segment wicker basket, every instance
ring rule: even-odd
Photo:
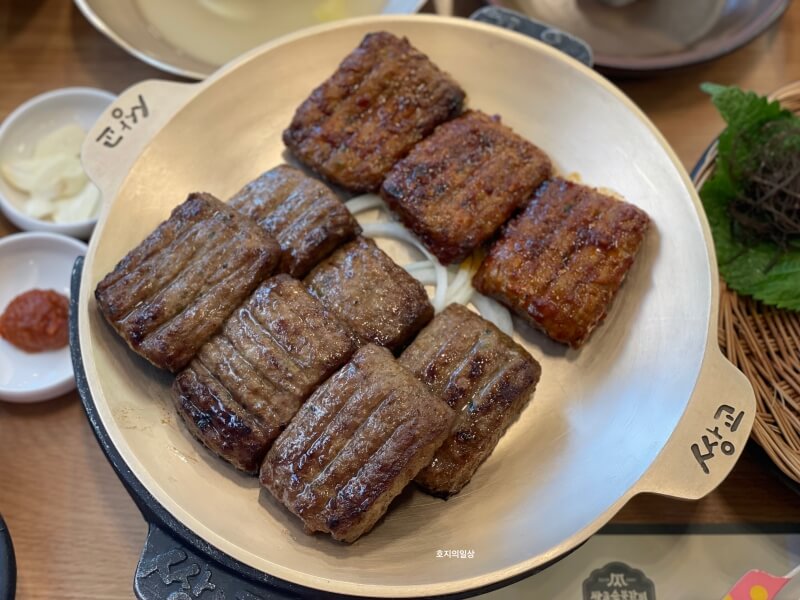
[[[740,296],[726,287],[723,280],[720,287],[719,343],[722,350],[731,362],[744,372],[754,387],[757,401],[757,412],[752,435],[782,471],[796,482],[800,482],[800,313],[767,307],[750,298]],[[770,97],[779,100],[783,106],[800,114],[800,81],[784,86]],[[701,159],[693,174],[695,184],[699,190],[713,170],[717,154],[715,143]]]

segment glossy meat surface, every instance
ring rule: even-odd
[[[179,413],[194,436],[219,456],[243,471],[256,472],[270,445],[285,427],[314,388],[348,360],[356,348],[350,331],[306,291],[302,283],[286,275],[277,275],[259,287],[245,304],[234,312],[219,332],[201,347],[197,356],[177,377],[173,389],[173,397]]]
[[[434,396],[384,348],[368,345],[361,348],[350,362],[316,390],[273,446],[263,464],[260,477],[263,485],[292,512],[302,519],[308,532],[328,532],[337,540],[351,542],[370,530],[386,511],[390,502],[431,459],[435,451],[448,434],[455,415],[446,404]]]
[[[341,247],[312,271],[305,280],[311,293],[348,324],[362,343],[371,342],[395,350],[404,346],[433,316],[433,308],[423,286],[374,244],[371,239],[359,238]]]
[[[459,492],[470,480],[478,468],[492,452],[509,425],[516,419],[528,401],[540,377],[541,368],[537,361],[523,348],[489,322],[460,304],[451,304],[426,327],[400,357],[399,362],[426,384],[434,395],[448,403],[457,416],[452,432],[435,454],[432,462],[417,475],[415,481],[432,494],[445,497]]]
[[[218,379],[199,362],[193,361],[190,367],[178,374],[172,386],[172,398],[178,413],[192,435],[215,454],[232,464],[236,468],[249,473],[255,473],[258,468],[258,457],[263,457],[270,446],[264,427],[236,401]]]
[[[537,187],[551,174],[551,163],[545,153],[494,118],[478,111],[468,111],[461,116],[438,127],[432,135],[415,146],[407,157],[394,166],[382,185],[381,194],[389,206],[443,264],[460,262],[491,237],[509,217],[527,202]]]
[[[476,289],[499,300],[553,339],[576,348],[582,345],[605,316],[626,275],[633,264],[650,222],[645,212],[626,202],[617,200],[592,188],[561,179],[554,179],[541,187],[536,196],[522,213],[506,226],[500,239],[496,241],[472,281]]]
[[[405,39],[386,32],[369,33],[354,51],[344,59],[335,73],[315,90],[298,108],[290,125],[283,133],[284,143],[300,161],[330,181],[352,191],[377,191],[386,173],[416,143],[433,131],[436,125],[460,114],[465,94],[458,85]]]
[[[276,267],[280,254],[279,246],[262,228],[209,194],[195,193],[173,211],[170,217],[116,265],[115,269],[98,284],[95,295],[98,307],[107,320],[133,350],[156,366],[175,372],[184,367],[231,313]]]
[[[361,231],[357,222],[337,196],[325,185],[288,165],[281,165],[266,172],[246,185],[229,201],[229,205],[258,222],[280,245],[282,254],[278,270],[296,277],[302,277],[315,265],[340,245],[356,236]]]

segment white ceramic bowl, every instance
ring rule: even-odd
[[[57,128],[75,122],[87,132],[116,96],[106,91],[92,88],[74,87],[54,90],[30,99],[13,111],[0,126],[0,163],[29,156],[37,140]],[[57,233],[88,240],[98,218],[69,223],[56,223],[33,218],[27,215],[22,208],[26,195],[0,176],[0,211],[17,227],[23,230]]]
[[[33,289],[51,289],[68,296],[72,266],[77,257],[86,253],[86,245],[81,241],[61,235],[38,232],[11,235],[0,239],[0,311],[4,310],[12,299],[23,292]],[[0,337],[0,399],[15,402],[36,402],[60,396],[75,388],[69,347],[53,351],[37,353],[25,353]]]

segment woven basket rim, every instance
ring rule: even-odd
[[[720,278],[719,343],[729,360],[744,372],[753,385],[757,401],[757,412],[751,436],[766,452],[781,471],[794,481],[800,483],[800,386],[800,313],[765,306],[753,299],[744,297],[727,288],[724,279]],[[692,173],[692,179],[698,192],[714,171],[717,155],[716,138],[701,157]],[[778,100],[788,109],[800,115],[800,81],[795,81],[780,88],[768,96],[772,100]]]

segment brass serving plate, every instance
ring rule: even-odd
[[[598,74],[544,44],[496,27],[460,19],[416,16],[367,18],[343,22],[291,35],[250,53],[197,85],[147,81],[124,92],[90,133],[83,151],[84,164],[107,200],[86,258],[78,308],[80,350],[98,418],[131,474],[180,525],[242,566],[311,588],[344,594],[394,598],[463,593],[517,578],[570,551],[599,529],[633,496],[647,491],[693,500],[706,494],[724,479],[745,445],[754,417],[753,391],[745,378],[722,357],[716,342],[718,280],[710,234],[691,180],[661,135],[628,98]],[[366,34],[379,29],[404,35],[459,81],[468,92],[468,105],[502,115],[505,122],[546,150],[563,172],[579,172],[584,182],[611,188],[650,213],[655,225],[606,322],[581,351],[568,350],[516,321],[516,336],[542,364],[543,376],[533,401],[464,491],[446,503],[409,489],[373,531],[351,546],[303,533],[301,523],[260,490],[256,480],[240,475],[202,449],[175,419],[168,394],[169,378],[133,355],[102,321],[92,297],[97,281],[193,190],[207,190],[225,199],[247,181],[286,158],[280,135],[298,104]],[[144,100],[150,112],[111,146],[95,140],[116,125],[113,109],[128,110]],[[731,444],[707,463],[706,474],[690,448],[717,425]],[[744,413],[735,433],[725,428],[721,404]],[[473,550],[474,559],[437,559],[437,550]]]

